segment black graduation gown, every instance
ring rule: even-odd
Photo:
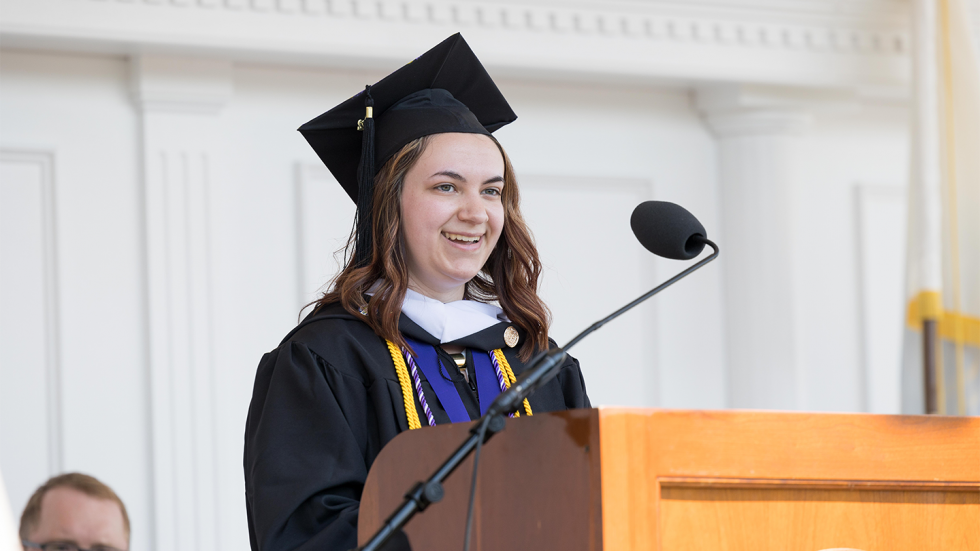
[[[359,501],[367,473],[382,447],[397,434],[408,429],[402,395],[387,344],[368,327],[335,303],[306,318],[284,340],[277,349],[264,355],[258,366],[245,432],[244,469],[249,533],[252,551],[319,550],[345,550],[355,548]],[[590,407],[578,361],[569,356],[558,376],[528,399],[534,413]],[[476,351],[501,348],[517,376],[526,368],[517,355],[518,348],[507,348],[502,337],[508,323],[502,323],[455,342]],[[439,342],[403,314],[398,328],[409,338],[435,345]],[[453,379],[472,420],[479,418],[478,399],[460,376]],[[451,422],[421,372],[423,392],[438,425]],[[416,407],[424,429],[428,423],[416,396]],[[439,349],[448,373],[451,360]],[[526,334],[520,332],[522,344]]]

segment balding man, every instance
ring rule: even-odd
[[[68,473],[51,478],[34,492],[29,500],[21,517],[19,533],[25,551],[40,549],[44,551],[127,551],[129,546],[130,524],[124,504],[112,489],[93,477],[78,473]]]

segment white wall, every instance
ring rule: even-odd
[[[6,186],[22,158],[50,160],[50,204],[39,190],[45,178],[27,179],[26,208],[51,208],[53,237],[27,249],[38,258],[52,250],[53,263],[34,262],[29,273],[52,280],[53,292],[28,294],[7,285],[26,268],[0,256],[0,297],[18,308],[0,309],[3,328],[23,319],[8,312],[44,310],[32,335],[53,345],[53,360],[26,367],[0,354],[0,467],[16,512],[47,475],[77,469],[100,477],[118,491],[131,510],[134,549],[167,549],[165,506],[190,504],[215,517],[214,545],[191,539],[183,547],[247,548],[241,466],[242,435],[255,365],[296,322],[297,314],[335,267],[332,254],[347,238],[353,208],[295,128],[398,66],[383,56],[359,71],[346,63],[254,54],[209,55],[228,70],[228,91],[204,123],[187,113],[150,112],[131,93],[141,53],[103,45],[80,54],[78,44],[54,41],[36,45],[21,43],[0,50],[0,156]],[[720,140],[702,96],[713,70],[722,84],[735,73],[706,58],[698,58],[697,75],[587,77],[568,68],[540,74],[511,62],[488,66],[520,118],[497,134],[518,170],[527,217],[537,238],[545,270],[542,292],[556,317],[552,336],[561,344],[590,323],[679,271],[687,264],[655,258],[637,244],[628,227],[629,211],[643,199],[670,200],[685,206],[699,218],[723,250],[720,260],[605,328],[573,351],[582,362],[593,403],[676,408],[724,408],[736,403],[728,343],[744,318],[725,309],[732,290],[725,223],[739,217],[725,210]],[[900,197],[906,180],[908,128],[901,91],[871,99],[840,83],[844,70],[813,77],[837,88],[794,88],[785,93],[812,122],[794,139],[800,150],[783,207],[791,222],[783,228],[791,253],[768,260],[788,266],[794,354],[783,359],[794,378],[765,392],[790,393],[786,408],[822,411],[897,412],[897,363],[889,367],[890,350],[897,350],[901,322],[883,289],[901,288],[902,213],[888,198]],[[149,249],[146,189],[154,173],[151,142],[163,136],[180,147],[180,124],[207,124],[214,137],[203,144],[209,165],[203,217],[209,255],[195,273],[210,282],[207,300],[193,307],[210,321],[204,368],[215,383],[205,388],[211,402],[213,454],[190,465],[195,479],[213,488],[214,501],[165,501],[155,484],[186,488],[194,482],[176,473],[161,479],[153,417],[163,392],[150,383],[162,365],[153,361]],[[21,217],[0,219],[0,243],[22,243]],[[596,71],[604,54],[599,50],[587,63]],[[734,58],[758,59],[741,45]],[[807,80],[799,69],[791,74],[796,86]],[[895,68],[893,55],[875,79]],[[5,332],[0,348],[14,350]],[[100,10],[129,8],[91,3]],[[484,28],[477,37],[499,36]],[[0,212],[18,212],[6,202]],[[161,133],[160,122],[174,125]]]

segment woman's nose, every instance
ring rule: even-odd
[[[478,191],[474,193],[466,192],[461,198],[461,204],[457,215],[460,220],[465,222],[477,224],[486,222],[489,218],[487,212],[484,197]]]

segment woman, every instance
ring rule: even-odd
[[[540,267],[536,250],[520,213],[517,184],[510,162],[490,132],[517,118],[459,34],[455,35],[407,66],[299,129],[359,206],[349,262],[310,315],[259,363],[245,434],[246,499],[252,550],[347,549],[355,547],[359,498],[368,471],[382,446],[402,430],[479,418],[496,395],[514,380],[534,353],[554,345],[547,337],[548,312],[536,293]],[[590,406],[577,360],[568,358],[558,377],[524,402],[523,415]]]

